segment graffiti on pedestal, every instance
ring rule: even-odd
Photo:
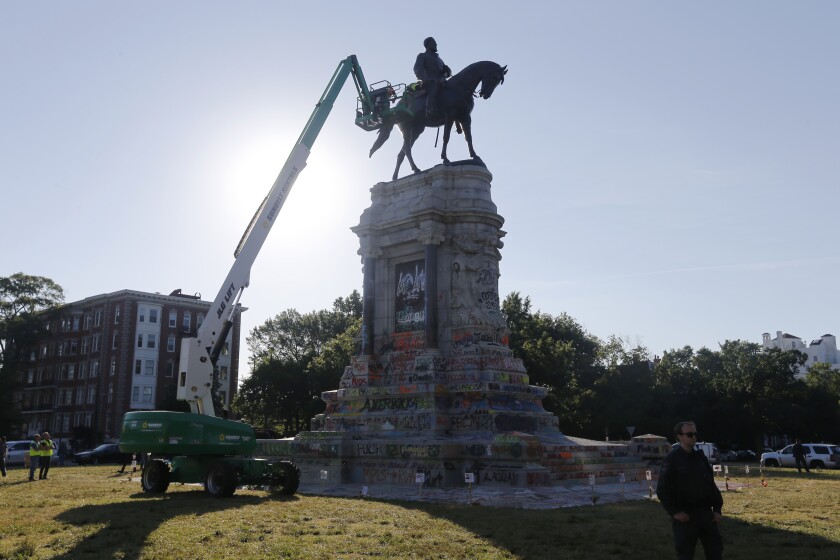
[[[396,265],[395,270],[396,285],[395,290],[395,332],[404,332],[422,330],[425,324],[425,286],[426,280],[424,259],[413,261]]]

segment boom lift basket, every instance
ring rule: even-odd
[[[413,114],[403,105],[396,104],[405,89],[405,84],[392,85],[389,81],[381,81],[371,85],[369,94],[372,105],[369,110],[365,101],[361,96],[357,98],[356,125],[367,131],[374,131],[387,124],[397,124],[411,118]]]

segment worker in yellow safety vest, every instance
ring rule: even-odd
[[[31,443],[30,441],[30,462],[29,481],[35,481],[34,475],[36,467],[40,467],[41,445],[40,441],[42,437],[38,434],[35,434]]]
[[[41,453],[40,462],[39,479],[43,480],[48,478],[48,474],[52,456],[56,447],[48,432],[43,432],[41,439]]]

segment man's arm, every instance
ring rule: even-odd
[[[674,486],[675,482],[673,464],[670,456],[663,460],[657,484],[656,492],[657,496],[667,513],[672,516],[680,511],[676,506],[674,495]]]
[[[417,57],[413,70],[416,77],[420,80],[426,80],[426,74],[424,60],[424,53],[420,53]]]

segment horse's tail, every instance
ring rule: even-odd
[[[370,148],[369,157],[370,157],[388,140],[392,131],[394,127],[393,123],[383,125],[378,131],[377,134],[377,138],[371,149]]]

